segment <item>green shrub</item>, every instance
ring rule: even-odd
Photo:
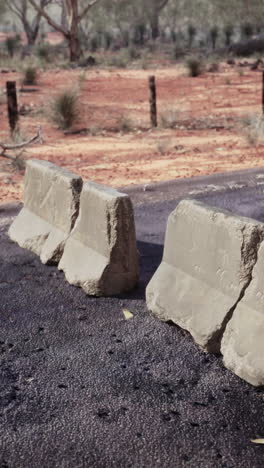
[[[36,54],[39,59],[44,61],[49,62],[51,61],[51,46],[45,42],[37,47]]]
[[[101,46],[101,37],[100,33],[95,33],[90,39],[89,44],[89,48],[92,53],[96,52]]]
[[[69,90],[65,90],[58,94],[55,98],[51,105],[51,117],[52,121],[58,125],[58,127],[64,130],[71,128],[74,124],[78,123],[79,119],[79,100],[78,95],[76,91]]]
[[[232,37],[234,33],[234,29],[233,25],[229,24],[228,24],[224,26],[225,43],[226,47],[228,47],[230,46]]]
[[[130,132],[133,128],[133,124],[130,118],[126,116],[122,115],[121,115],[119,119],[117,121],[117,129],[121,131],[127,133],[125,132]]]
[[[253,36],[254,32],[254,28],[252,24],[248,22],[244,22],[246,23],[241,24],[241,31],[242,37],[246,38],[244,39],[249,39]]]
[[[123,49],[119,52],[112,56],[107,60],[106,61],[109,66],[112,66],[118,68],[126,68],[128,65],[131,59],[129,55],[129,53],[128,49]]]
[[[191,48],[193,44],[193,41],[197,33],[197,31],[195,27],[191,24],[189,24],[187,29],[188,35],[189,41],[188,39],[189,45],[190,49]]]
[[[35,85],[37,82],[38,73],[36,68],[34,66],[28,65],[23,71],[23,84],[26,85]]]
[[[189,76],[194,77],[196,77],[200,75],[204,72],[204,64],[202,59],[198,57],[189,57],[186,62],[186,66],[188,70]]]
[[[183,59],[186,55],[187,53],[186,48],[183,47],[176,44],[173,50],[173,59],[178,60],[179,60]]]
[[[219,34],[219,31],[218,26],[212,26],[210,29],[209,33],[212,45],[213,50],[214,49],[216,48],[216,44],[217,38]]]
[[[257,146],[260,142],[263,142],[264,136],[264,120],[263,115],[251,115],[244,117],[243,124],[244,122],[245,131],[247,140],[249,144],[253,146]]]
[[[20,37],[19,35],[15,35],[17,36],[7,37],[5,41],[5,46],[10,57],[13,57],[15,53],[19,46],[20,42]]]
[[[128,49],[127,48],[128,52],[129,58],[133,60],[139,59],[141,56],[140,52],[135,46],[131,45],[130,45]]]

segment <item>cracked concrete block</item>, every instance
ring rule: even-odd
[[[252,269],[257,259],[257,248],[264,236],[264,225],[253,220],[233,215],[229,212],[207,206],[197,201],[189,200],[183,200],[169,216],[166,233],[163,260],[147,287],[146,293],[147,307],[162,320],[170,320],[189,331],[197,343],[206,350],[210,352],[220,352],[220,342],[227,323],[250,281]]]
[[[252,279],[246,291],[244,296],[239,303],[231,319],[227,325],[221,344],[221,353],[222,351],[225,366],[231,370],[237,375],[251,384],[255,386],[260,386],[264,385],[264,285],[263,281],[264,275],[264,243],[262,243],[259,249],[257,261],[252,273]]]
[[[82,178],[65,169],[60,168],[49,162],[33,159],[27,161],[25,178],[24,197],[24,206],[17,217],[12,224],[9,230],[9,235],[12,240],[16,242],[22,247],[30,250],[38,255],[43,263],[58,263],[61,257],[66,239],[67,239],[78,215],[79,207],[80,194],[82,187]]]
[[[131,201],[128,196],[113,189],[91,182],[86,182],[83,187],[80,202],[80,212],[74,228],[66,243],[64,252],[59,265],[59,269],[63,270],[69,283],[82,287],[85,292],[90,295],[107,296],[118,294],[132,289],[138,282],[139,271],[135,232],[133,209]]]

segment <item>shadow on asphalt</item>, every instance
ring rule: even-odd
[[[137,246],[140,257],[140,279],[137,288],[132,291],[128,293],[127,292],[123,294],[118,296],[119,298],[136,299],[145,299],[145,293],[146,287],[155,272],[160,264],[162,259],[163,249],[163,245],[148,242],[138,241]]]

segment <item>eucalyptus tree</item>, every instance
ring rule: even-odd
[[[53,3],[59,5],[65,13],[61,19],[60,23],[56,21],[45,6],[41,6],[36,0],[28,0],[38,14],[42,16],[52,28],[61,33],[66,40],[68,44],[70,56],[70,60],[74,62],[79,60],[81,55],[81,47],[79,34],[80,30],[80,23],[90,11],[93,6],[100,2],[100,0],[92,0],[88,2],[85,0],[53,0]]]
[[[42,16],[38,11],[34,15],[34,10],[30,4],[28,0],[6,0],[6,5],[7,9],[11,12],[18,18],[21,23],[27,38],[28,45],[32,47],[35,43],[38,36],[40,25],[41,20]],[[44,8],[46,6],[51,3],[51,0],[39,0],[38,4],[40,8]]]

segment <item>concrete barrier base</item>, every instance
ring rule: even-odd
[[[155,315],[164,320],[170,320],[190,332],[198,344],[207,351],[219,353],[221,340],[227,324],[243,295],[251,280],[252,270],[257,260],[259,246],[264,238],[264,225],[254,220],[233,215],[227,212],[207,206],[199,202],[191,200],[183,200],[169,217],[166,234],[163,259],[161,264],[148,285],[146,292],[147,306]]]
[[[83,187],[80,203],[80,212],[74,228],[66,243],[63,255],[59,264],[59,269],[63,270],[67,281],[71,284],[82,287],[85,292],[90,295],[105,296],[115,295],[134,288],[137,283],[139,275],[138,257],[136,242],[133,209],[130,199],[127,195],[120,193],[113,189],[90,182],[86,182]]]
[[[78,176],[47,161],[31,160],[27,162],[26,168],[24,198],[24,206],[19,214],[9,229],[9,235],[12,240],[16,242],[22,247],[30,250],[38,255],[43,263],[58,263],[63,252],[64,246],[77,217],[79,208],[79,199],[82,186],[82,179]]]
[[[264,385],[264,285],[263,281],[264,275],[264,243],[262,243],[259,249],[257,262],[252,272],[252,279],[226,328],[221,344],[221,351],[223,355],[225,366],[242,378],[253,385],[258,386]]]

